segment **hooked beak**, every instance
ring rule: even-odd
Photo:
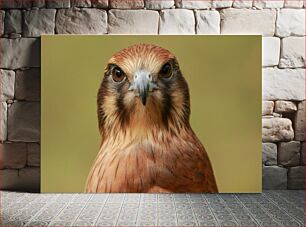
[[[129,90],[132,91],[136,91],[139,96],[141,99],[143,105],[145,106],[147,101],[147,98],[150,92],[154,91],[152,90],[158,87],[157,86],[152,80],[152,77],[149,72],[141,70],[135,73],[133,82],[130,87]]]

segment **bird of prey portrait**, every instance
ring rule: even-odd
[[[107,63],[103,80],[99,88],[97,101],[98,123],[102,141],[99,152],[91,168],[86,184],[85,191],[89,193],[98,192],[147,193],[164,192],[201,192],[214,193],[218,192],[217,186],[211,162],[202,144],[192,129],[189,121],[190,115],[190,99],[188,85],[181,71],[176,57],[169,51],[161,47],[149,44],[136,44],[114,54]]]

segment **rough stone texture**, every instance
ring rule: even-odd
[[[269,0],[254,0],[253,2],[253,6],[259,9],[268,8],[282,8],[284,4],[284,0],[271,0],[273,1]]]
[[[36,102],[14,102],[8,110],[8,140],[13,141],[20,142],[18,141],[25,142],[36,142],[40,141],[40,103]]]
[[[145,10],[110,10],[109,13],[109,30],[108,30],[110,34],[157,34],[158,32],[159,15],[157,11]]]
[[[298,166],[300,163],[300,142],[296,141],[292,141],[285,143],[286,142],[282,142],[279,144],[278,153],[278,164],[284,166],[288,167],[291,166]]]
[[[304,189],[304,176],[305,178],[304,166],[299,166],[297,167],[293,167],[289,168],[288,175],[288,189]]]
[[[40,190],[40,168],[32,167],[29,167],[19,170],[8,169],[0,170],[0,174],[1,184],[0,186],[2,190],[26,191],[29,192],[39,192]]]
[[[176,7],[178,8],[195,9],[207,9],[212,7],[212,3],[211,0],[200,1],[190,0],[175,0]]]
[[[305,100],[305,74],[303,69],[286,69],[268,68],[264,68],[263,71],[262,85],[263,87],[263,99],[266,100]]]
[[[55,18],[56,10],[54,9],[36,9],[32,10],[26,11],[24,13],[23,37],[38,37],[44,34],[54,34],[55,22]]]
[[[14,98],[14,90],[15,76],[15,72],[11,70],[4,70],[0,69],[0,101],[4,101],[11,100]]]
[[[22,33],[22,12],[21,10],[17,10],[11,9],[13,10],[8,10],[6,13],[4,23],[4,32],[5,34],[18,33]]]
[[[282,113],[294,112],[297,111],[297,107],[295,103],[290,101],[284,101],[280,100],[275,102],[275,112]]]
[[[252,1],[250,0],[234,0],[233,3],[233,7],[236,8],[251,8],[252,6]]]
[[[303,8],[303,0],[284,0],[284,7],[287,8]]]
[[[5,144],[0,144],[0,156],[3,160],[3,163],[1,163],[1,167],[5,168],[9,168],[18,169],[23,168],[26,166],[27,156],[27,147],[25,143],[3,143]]]
[[[288,141],[292,140],[294,137],[294,132],[292,126],[291,120],[290,119],[282,118],[263,118],[262,121],[262,141],[265,142],[271,142]]]
[[[161,34],[195,34],[195,20],[193,11],[185,9],[181,9],[171,10],[166,9],[161,11],[160,23],[159,32]]]
[[[104,10],[98,9],[89,9],[85,8],[81,9],[75,8],[71,8],[69,9],[62,9],[58,10],[56,18],[56,33],[63,34],[103,34],[107,32],[107,14]]]
[[[1,10],[0,11],[0,35],[2,36],[4,33],[4,25],[5,15],[5,11]]]
[[[282,39],[282,46],[280,64],[279,66],[282,68],[287,68],[285,67],[291,68],[304,67],[305,65],[305,38],[303,37],[288,37]]]
[[[302,142],[301,149],[301,160],[300,161],[301,165],[305,165],[304,166],[306,165],[305,152],[305,142]]]
[[[40,145],[35,143],[28,143],[27,145],[28,149],[27,164],[28,166],[32,166],[39,167],[40,165]]]
[[[109,0],[109,1],[110,8],[123,9],[139,9],[144,8],[144,1],[142,0],[132,0],[134,1],[128,0]]]
[[[277,145],[273,143],[263,143],[262,146],[262,163],[267,166],[270,166],[277,165]]]
[[[46,2],[47,9],[48,8],[69,8],[70,6],[70,0],[45,0]]]
[[[295,134],[295,140],[301,141],[305,141],[305,101],[298,103],[298,110],[296,114],[294,122]]]
[[[26,38],[8,39],[0,38],[1,57],[2,56],[0,63],[0,68],[5,68],[16,69],[26,67],[36,67],[40,66],[40,40],[33,38]]]
[[[272,115],[273,113],[274,106],[274,102],[272,101],[263,101],[262,104],[262,115]]]
[[[263,189],[287,189],[287,169],[285,168],[280,167],[276,166],[264,166],[263,169],[262,174],[263,180],[262,178]]]
[[[7,103],[5,102],[1,102],[0,111],[0,141],[5,141],[7,138]]]
[[[175,5],[175,4],[174,0],[170,0],[164,1],[166,0],[145,0],[145,8],[148,9],[152,9],[156,10],[163,9],[173,8]]]
[[[275,66],[279,64],[280,50],[280,39],[276,37],[263,37],[262,40],[262,65],[265,66]]]
[[[281,9],[278,13],[276,23],[276,35],[280,37],[295,36],[304,36],[305,34],[305,10],[303,9]]]
[[[15,93],[15,97],[17,100],[38,101],[40,100],[40,84],[41,80],[40,73],[40,69],[38,68],[30,68],[32,69],[24,70],[17,70],[16,72]]]
[[[91,0],[92,6],[98,8],[107,8],[108,6],[108,0]]]
[[[273,36],[274,34],[275,26],[276,14],[275,10],[267,9],[260,10],[244,9],[237,9],[232,8],[228,9],[224,9],[220,11],[221,19],[221,34],[260,34],[264,36]]]
[[[196,33],[199,34],[220,34],[220,15],[218,11],[198,10],[194,12],[196,13],[195,14],[197,23],[196,28]]]
[[[91,0],[70,0],[71,7],[91,7]]]
[[[32,3],[32,7],[41,8],[45,7],[46,5],[46,4],[45,0],[33,0]]]
[[[30,8],[32,5],[32,1],[28,0],[1,0],[0,7],[4,9],[19,8]]]
[[[232,0],[213,0],[212,3],[212,8],[222,8],[231,7],[233,2]]]

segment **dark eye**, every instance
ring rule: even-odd
[[[170,64],[171,63],[167,63],[165,64],[164,64],[159,73],[162,77],[169,78],[172,74],[172,68]]]
[[[115,67],[112,72],[112,79],[116,82],[120,82],[124,80],[125,76],[124,72],[118,67]]]

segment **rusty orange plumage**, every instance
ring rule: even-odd
[[[102,139],[101,147],[92,167],[87,180],[85,191],[92,192],[218,192],[217,186],[212,166],[208,156],[202,144],[193,131],[189,123],[190,107],[190,101],[188,85],[182,74],[175,56],[166,49],[151,44],[137,44],[118,52],[112,56],[107,64],[105,75],[98,92],[98,115],[99,127]]]

